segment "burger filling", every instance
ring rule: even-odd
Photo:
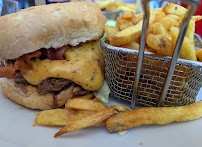
[[[74,47],[68,45],[57,49],[49,48],[51,49],[41,49],[37,51],[24,55],[14,60],[7,60],[5,63],[1,62],[0,67],[0,77],[5,77],[10,79],[14,79],[17,84],[32,85],[37,87],[37,93],[43,95],[48,93],[52,93],[55,95],[71,86],[77,87],[74,91],[74,96],[84,95],[92,91],[96,90],[100,88],[104,80],[103,75],[103,57],[101,52],[97,45],[97,41],[91,41],[93,42],[84,43]]]
[[[38,94],[42,95],[50,93],[58,93],[72,86],[76,87],[77,90],[73,92],[75,96],[80,96],[88,94],[90,91],[84,89],[80,86],[69,80],[60,78],[49,78],[44,80],[37,86],[37,90]],[[31,85],[27,82],[27,81],[19,71],[16,71],[14,75],[14,79],[17,84]]]

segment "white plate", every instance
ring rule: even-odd
[[[39,111],[35,111],[25,108],[20,110],[20,106],[14,103],[6,98],[0,93],[0,147],[42,147],[60,147],[65,146],[72,147],[76,147],[80,146],[85,147],[105,147],[110,146],[123,147],[121,146],[127,147],[128,146],[133,147],[137,146],[152,147],[202,147],[202,119],[191,121],[190,122],[176,123],[165,125],[146,125],[128,130],[128,131],[125,135],[121,136],[117,134],[110,134],[105,127],[95,128],[97,127],[88,128],[69,134],[64,135],[55,139],[53,136],[60,128],[56,127],[41,127],[39,126],[35,127],[31,126],[34,124],[35,114]],[[109,105],[113,105],[121,101],[111,100],[110,101]],[[197,101],[202,99],[202,89],[197,97]]]

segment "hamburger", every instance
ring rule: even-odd
[[[104,33],[105,18],[100,9],[94,3],[88,2],[71,2],[67,3],[62,3],[39,6],[32,7],[20,11],[20,12],[0,17],[0,57],[1,61],[0,68],[0,77],[3,78],[1,82],[1,89],[4,95],[16,103],[32,109],[50,109],[59,107],[65,104],[68,99],[87,94],[99,89],[102,85],[104,80],[103,66],[104,62],[102,53],[97,43]]]

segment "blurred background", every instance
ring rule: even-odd
[[[114,24],[117,17],[122,14],[122,12],[127,10],[132,11],[135,13],[138,13],[142,11],[141,9],[140,0],[121,0],[123,1],[117,0],[85,0],[87,1],[91,1],[96,2],[103,11],[104,14],[108,20],[107,23],[112,25]],[[22,9],[30,7],[35,5],[36,4],[38,5],[43,4],[47,4],[60,2],[79,1],[83,1],[81,0],[0,0],[0,16],[20,11]],[[167,2],[165,1],[151,1],[150,4],[150,8],[157,8],[165,6]],[[198,21],[196,24],[196,33],[198,33],[202,38],[202,21]],[[198,15],[202,15],[202,0],[201,0],[201,4],[196,13]],[[187,7],[186,4],[180,3],[178,1],[178,4],[183,5],[181,6]]]

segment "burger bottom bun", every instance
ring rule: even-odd
[[[16,103],[29,108],[34,109],[42,109],[40,110],[49,109],[53,109],[53,95],[50,94],[40,95],[37,93],[37,88],[31,85],[27,86],[26,86],[22,84],[16,84],[14,80],[12,79],[8,79],[4,78],[1,82],[1,89],[4,95]],[[57,103],[58,107],[62,106],[63,105],[67,102],[68,99],[73,98],[73,91],[75,87],[73,86],[72,86],[65,90],[64,90],[57,95]]]

